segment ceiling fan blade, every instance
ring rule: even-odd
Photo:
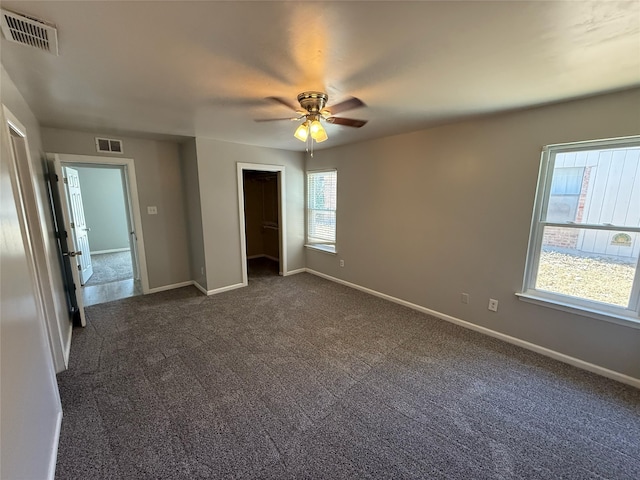
[[[350,98],[332,106],[326,108],[331,112],[332,115],[349,110],[361,107],[366,105],[359,99],[355,97],[350,97]]]
[[[360,120],[347,118],[337,117],[327,117],[326,121],[333,124],[347,126],[357,128],[364,126],[367,122],[367,120]]]
[[[287,100],[283,98],[279,97],[271,96],[270,97],[266,97],[267,99],[281,104],[289,108],[294,111],[298,111],[299,107],[291,103]]]
[[[281,121],[286,120],[293,121],[301,119],[298,117],[285,117],[283,118],[266,118],[254,119],[255,122],[262,122]]]

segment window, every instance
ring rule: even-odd
[[[316,171],[307,173],[307,246],[330,252],[335,253],[336,233],[337,175],[337,170],[331,170],[329,171]]]
[[[640,272],[639,266],[640,246],[640,136],[618,139],[547,146],[543,153],[531,232],[523,292],[520,296],[524,299],[544,301],[561,306],[578,308],[605,317],[640,321]]]

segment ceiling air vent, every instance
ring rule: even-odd
[[[112,153],[123,154],[123,149],[122,140],[103,138],[95,137],[97,151],[103,153]]]
[[[57,31],[55,26],[37,19],[18,14],[2,9],[1,12],[1,29],[6,39],[12,42],[29,46],[43,50],[58,56],[58,50]]]

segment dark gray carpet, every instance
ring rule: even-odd
[[[89,286],[105,284],[133,278],[133,272],[131,258],[131,254],[129,251],[121,252],[98,254],[92,254],[91,258],[93,270],[93,274],[84,286]]]
[[[264,275],[251,279],[249,287],[209,297],[190,287],[87,308],[88,327],[74,330],[69,370],[58,376],[64,412],[56,475],[58,479],[190,479],[194,478],[299,479],[640,479],[640,391],[308,274],[287,277]]]

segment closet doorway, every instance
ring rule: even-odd
[[[239,181],[241,218],[243,257],[243,279],[246,283],[253,279],[282,275],[286,270],[286,260],[284,254],[284,244],[283,181],[284,167],[239,164]]]

